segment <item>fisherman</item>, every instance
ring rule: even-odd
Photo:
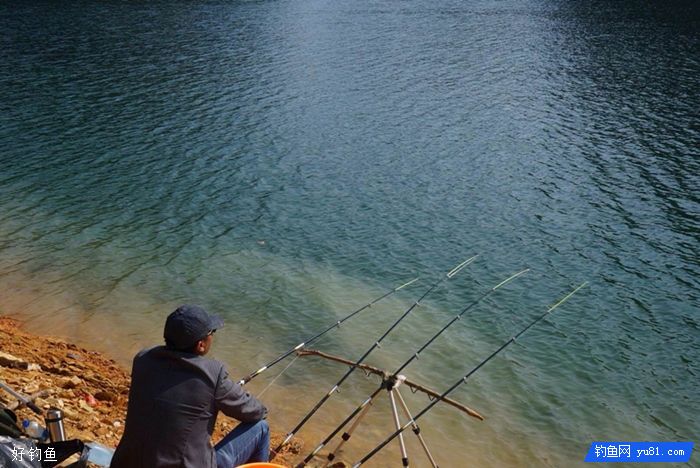
[[[165,346],[156,346],[140,351],[134,358],[124,434],[114,454],[111,464],[111,468],[162,468],[166,467],[209,468],[231,468],[248,462],[269,461],[269,428],[266,421],[267,409],[262,403],[230,379],[224,365],[219,361],[205,357],[212,345],[214,332],[223,326],[222,318],[207,313],[201,306],[183,304],[168,316],[164,328]],[[219,410],[229,416],[242,422],[212,448],[211,437]]]

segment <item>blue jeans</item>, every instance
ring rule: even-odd
[[[216,444],[215,449],[217,464],[217,468],[232,468],[250,462],[266,462],[269,458],[269,448],[270,436],[268,423],[264,420],[256,422],[241,423],[236,427],[220,441]]]

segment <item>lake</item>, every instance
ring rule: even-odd
[[[378,296],[416,277],[420,279],[324,336],[314,347],[355,361],[406,309],[459,262],[478,254],[473,264],[432,290],[367,359],[368,364],[394,370],[455,315],[505,278],[527,267],[532,270],[486,297],[447,330],[402,373],[411,379],[442,392],[584,280],[589,284],[476,373],[450,396],[485,415],[483,423],[440,403],[419,422],[440,466],[580,466],[592,440],[698,441],[700,364],[700,5],[696,2],[490,0],[460,1],[110,1],[25,2],[1,4],[0,64],[0,311],[24,318],[32,331],[57,334],[104,350],[127,366],[136,350],[161,341],[164,318],[180,303],[195,302],[224,317],[228,325],[217,333],[213,353],[239,378]],[[304,356],[275,379],[291,360],[283,361],[247,385],[269,405],[275,429],[288,432],[348,369],[341,365]],[[379,381],[356,371],[301,432],[309,451],[376,387]],[[342,455],[354,462],[393,431],[389,401],[382,394]],[[400,464],[395,441],[372,460],[375,467]],[[410,431],[405,438],[413,466],[426,466],[428,461]],[[430,402],[425,396],[401,389],[414,414]]]

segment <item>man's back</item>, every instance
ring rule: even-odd
[[[216,467],[216,458],[210,439],[218,411],[244,422],[257,421],[264,417],[266,410],[262,404],[229,379],[226,370],[220,362],[195,354],[171,350],[163,345],[141,351],[134,358],[127,416],[124,434],[112,461],[112,468]]]

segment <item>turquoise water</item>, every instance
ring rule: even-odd
[[[592,440],[698,440],[698,421],[700,170],[698,7],[695,3],[491,1],[461,2],[311,2],[38,2],[0,6],[3,33],[0,37],[0,309],[26,318],[31,328],[97,344],[126,364],[135,350],[160,340],[163,318],[180,302],[195,301],[227,318],[213,351],[240,377],[350,311],[416,276],[419,281],[321,341],[319,348],[354,359],[446,270],[477,253],[479,260],[433,292],[369,359],[370,363],[394,369],[444,323],[485,290],[525,266],[533,271],[490,296],[447,332],[405,373],[442,391],[577,284],[590,284],[452,395],[487,416],[482,423],[440,406],[423,420],[425,434],[442,466],[577,466]],[[279,430],[289,430],[346,369],[303,357],[264,392]],[[314,444],[377,384],[357,374],[302,433]],[[346,456],[355,461],[390,431],[388,405],[382,399]],[[263,392],[277,371],[273,369],[249,384],[253,392]],[[398,448],[389,446],[377,466],[397,463]],[[408,439],[415,467],[426,463],[413,440]],[[409,405],[417,412],[428,400],[408,393]]]

